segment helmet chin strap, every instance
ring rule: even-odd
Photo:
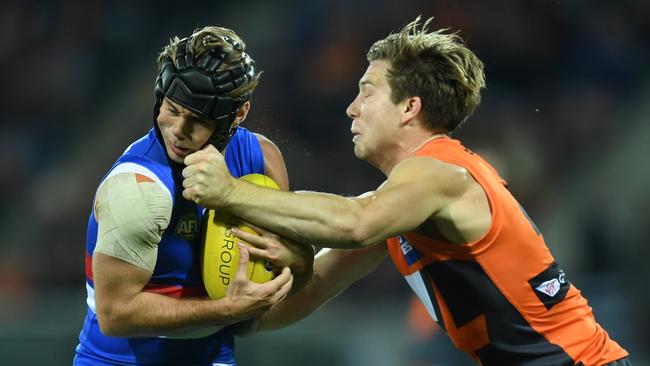
[[[195,60],[190,46],[193,37],[182,39],[177,46],[175,62],[169,57],[163,61],[154,89],[156,98],[153,114],[154,127],[160,143],[164,144],[157,122],[157,118],[159,113],[163,98],[168,98],[181,105],[200,117],[215,122],[215,130],[206,143],[214,145],[219,151],[223,151],[232,137],[236,133],[237,127],[231,127],[236,118],[237,112],[250,97],[250,94],[240,99],[230,97],[226,95],[255,77],[254,62],[247,53],[242,53],[242,59],[239,64],[226,70],[216,71],[228,57],[222,49],[216,48],[211,50]],[[241,50],[241,45],[227,36],[223,38],[237,50]]]

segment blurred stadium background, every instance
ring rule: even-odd
[[[186,35],[196,27],[213,24],[231,27],[242,36],[264,74],[245,125],[270,137],[283,150],[293,189],[313,189],[355,196],[378,185],[383,179],[375,170],[354,158],[345,108],[356,94],[357,80],[366,68],[365,53],[372,42],[398,29],[419,14],[436,17],[434,26],[456,29],[486,64],[488,89],[484,93],[482,106],[456,135],[495,165],[543,232],[554,255],[590,302],[600,323],[631,353],[635,365],[650,365],[650,297],[649,293],[650,173],[650,72],[649,65],[650,2],[643,0],[613,1],[428,1],[206,1],[202,2],[132,1],[30,1],[4,0],[0,14],[0,56],[4,77],[0,101],[2,131],[0,135],[0,229],[0,365],[70,365],[85,311],[83,277],[85,229],[93,192],[102,175],[127,145],[150,129],[156,54],[172,35]],[[466,365],[469,359],[450,349],[448,340],[412,311],[411,292],[388,262],[377,271],[299,325],[285,330],[239,340],[237,352],[241,365]]]

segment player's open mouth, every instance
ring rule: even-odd
[[[170,143],[170,147],[171,149],[174,153],[175,154],[179,156],[184,156],[189,155],[192,151],[192,150],[188,148],[184,148],[174,145],[176,144]]]

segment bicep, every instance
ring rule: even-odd
[[[140,293],[151,277],[151,273],[137,266],[115,257],[101,253],[95,253],[92,260],[93,276],[96,300],[99,312],[104,307],[119,306],[120,303],[127,302]]]
[[[94,214],[97,221],[97,236],[92,263],[93,278],[97,311],[103,326],[114,325],[116,317],[123,312],[142,290],[149,280],[156,264],[158,244],[171,216],[172,204],[170,194],[151,177],[129,171],[124,171],[108,177],[100,186],[97,191],[94,204]]]
[[[264,158],[264,162],[265,174],[274,180],[279,186],[281,190],[287,191],[289,188],[289,182],[286,167],[281,152],[275,144],[267,138],[259,134],[255,134],[260,144]]]
[[[399,164],[390,174],[387,181],[379,189],[369,196],[357,199],[363,206],[363,215],[360,221],[364,245],[367,245],[396,235],[414,230],[426,220],[433,216],[454,199],[462,195],[467,186],[463,181],[463,172],[453,165],[427,158],[411,158]]]

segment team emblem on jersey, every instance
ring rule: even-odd
[[[554,262],[552,265],[529,281],[537,296],[547,309],[551,309],[556,304],[565,298],[566,295],[570,286],[569,282],[566,280],[564,271],[558,268],[558,264]]]
[[[553,297],[559,292],[561,284],[560,280],[558,278],[554,278],[554,279],[543,282],[542,284],[536,287],[536,290],[545,294],[551,297]]]
[[[187,241],[191,241],[195,239],[199,231],[198,222],[198,218],[196,214],[188,214],[179,219],[176,226],[175,231],[176,235],[180,238]]]

